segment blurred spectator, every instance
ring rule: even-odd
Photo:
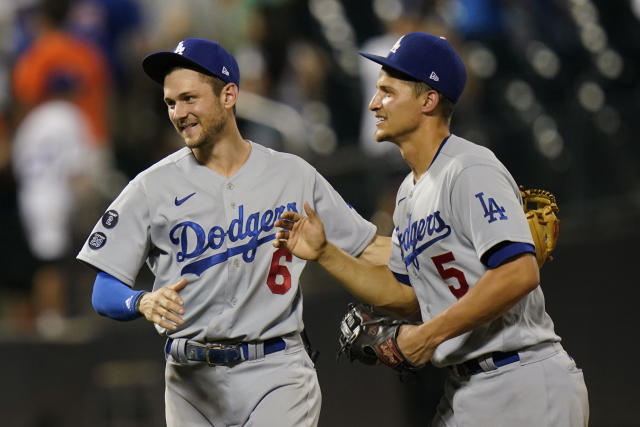
[[[241,131],[248,139],[261,142],[265,146],[278,150],[284,150],[282,142],[283,137],[276,129],[276,122],[269,121],[273,115],[265,111],[260,111],[260,102],[269,102],[268,98],[271,93],[274,81],[269,69],[268,54],[264,47],[269,31],[269,24],[264,8],[256,7],[251,11],[246,24],[247,30],[247,37],[244,43],[239,44],[235,52],[235,56],[242,71],[241,79],[242,87],[242,94],[239,99],[238,110],[238,124]],[[253,96],[259,97],[260,101],[252,101]]]
[[[305,129],[305,143],[314,153],[326,156],[332,154],[337,146],[337,138],[336,133],[332,126],[333,119],[331,110],[327,99],[328,91],[327,87],[331,61],[324,50],[314,42],[307,40],[297,40],[288,45],[287,56],[287,61],[280,81],[276,89],[276,99],[292,107],[301,116],[302,124]]]
[[[22,29],[20,40],[25,44],[15,60],[11,77],[12,93],[14,102],[9,121],[14,129],[12,167],[14,172],[19,214],[30,252],[37,265],[35,271],[24,273],[26,282],[31,284],[31,311],[35,314],[36,328],[43,336],[53,338],[64,332],[65,318],[74,311],[71,276],[67,270],[73,249],[74,226],[82,228],[87,217],[93,218],[101,208],[101,196],[110,195],[109,185],[120,186],[119,175],[108,174],[112,163],[111,141],[108,122],[111,79],[106,59],[98,47],[71,34],[66,28],[67,17],[74,0],[35,0],[17,9],[15,26]],[[84,216],[73,216],[80,211]]]
[[[13,96],[24,112],[36,106],[47,97],[47,78],[54,72],[70,72],[77,77],[79,86],[73,101],[88,116],[91,130],[94,137],[94,145],[102,147],[107,146],[109,141],[108,128],[108,104],[110,89],[110,78],[104,57],[96,47],[62,29],[72,0],[40,0],[33,9],[31,19],[35,36],[28,48],[17,58],[13,72]]]
[[[250,16],[253,9],[260,3],[269,1],[254,0],[250,1],[242,0],[183,0],[179,1],[171,0],[139,0],[145,12],[145,22],[149,36],[157,46],[172,45],[175,41],[189,37],[205,38],[219,41],[222,45],[227,46],[230,52],[235,52],[246,40],[249,29]],[[282,0],[275,0],[271,3]]]
[[[480,39],[487,40],[504,38],[506,29],[503,2],[498,0],[457,0],[459,1],[449,3],[452,24],[464,39]],[[531,2],[527,7],[535,7],[535,2]]]
[[[138,50],[136,46],[140,44],[142,18],[140,8],[136,0],[76,0],[69,13],[68,26],[71,32],[91,42],[100,48],[107,61],[116,86],[122,90],[126,90],[131,83],[126,61],[131,56],[137,58],[136,54]]]
[[[90,193],[88,177],[92,166],[88,160],[93,144],[93,136],[89,130],[89,124],[83,112],[70,100],[74,98],[80,84],[80,78],[74,75],[57,72],[44,77],[43,101],[28,112],[16,129],[13,145],[13,167],[16,179],[19,213],[31,252],[38,264],[32,278],[32,303],[36,321],[36,329],[45,338],[55,338],[64,332],[64,320],[67,314],[68,291],[70,279],[67,273],[68,264],[73,261],[72,239],[73,235],[72,218],[76,211],[80,200],[86,199]]]

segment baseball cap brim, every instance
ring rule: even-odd
[[[194,69],[205,74],[213,75],[209,70],[195,62],[177,53],[166,51],[149,54],[143,59],[142,66],[147,75],[153,80],[161,84],[164,84],[164,79],[167,74],[172,68],[177,67],[193,68]]]
[[[399,72],[417,81],[423,81],[419,76],[415,76],[409,71],[399,66],[395,63],[385,57],[380,56],[362,52],[359,52],[360,55],[381,65],[388,68]]]

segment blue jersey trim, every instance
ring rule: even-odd
[[[518,255],[525,253],[531,253],[535,254],[535,248],[532,244],[517,242],[503,242],[503,243],[496,245],[484,254],[482,258],[483,262],[489,268],[493,269],[501,265],[506,261]]]
[[[134,291],[125,284],[116,278],[104,272],[99,272],[96,277],[94,284],[92,296],[92,304],[96,312],[104,316],[119,320],[134,320],[142,315],[134,309],[135,301],[138,295],[145,291]]]
[[[406,285],[411,286],[412,286],[410,279],[408,275],[399,274],[399,273],[392,272],[396,279],[398,281]]]
[[[430,166],[426,169],[428,170],[435,161],[445,144],[447,142],[451,135],[448,135],[448,136],[444,138],[439,147],[434,157],[429,165]]]

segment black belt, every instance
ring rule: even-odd
[[[212,343],[204,344],[192,342],[187,342],[184,348],[184,353],[187,359],[192,361],[207,362],[210,366],[221,365],[231,365],[246,360],[250,360],[257,357],[250,355],[249,346],[254,346],[261,343],[237,343],[233,344],[221,343]],[[262,344],[264,356],[285,349],[285,341],[280,337],[265,340]],[[171,346],[174,340],[169,339],[165,349],[167,354],[171,354]]]
[[[490,358],[495,366],[495,368],[491,367],[483,367],[484,362],[482,365],[481,362],[486,361],[488,358],[484,357],[473,359],[451,367],[456,374],[460,376],[469,376],[484,372],[490,371],[496,368],[503,366],[519,361],[520,357],[517,351],[510,352],[492,352]]]

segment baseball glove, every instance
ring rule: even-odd
[[[345,352],[350,360],[358,360],[363,363],[373,365],[380,362],[402,373],[419,369],[405,358],[399,350],[396,339],[400,326],[410,323],[404,320],[394,319],[379,312],[371,305],[349,303],[347,312],[340,323],[338,342],[340,346],[338,353],[338,359]]]
[[[549,191],[538,189],[529,189],[525,190],[523,186],[520,186],[520,190],[523,201],[523,207],[535,245],[537,263],[540,269],[547,260],[552,260],[551,253],[555,248],[559,234],[559,227],[560,221],[557,216],[559,209],[556,203],[555,196]]]

